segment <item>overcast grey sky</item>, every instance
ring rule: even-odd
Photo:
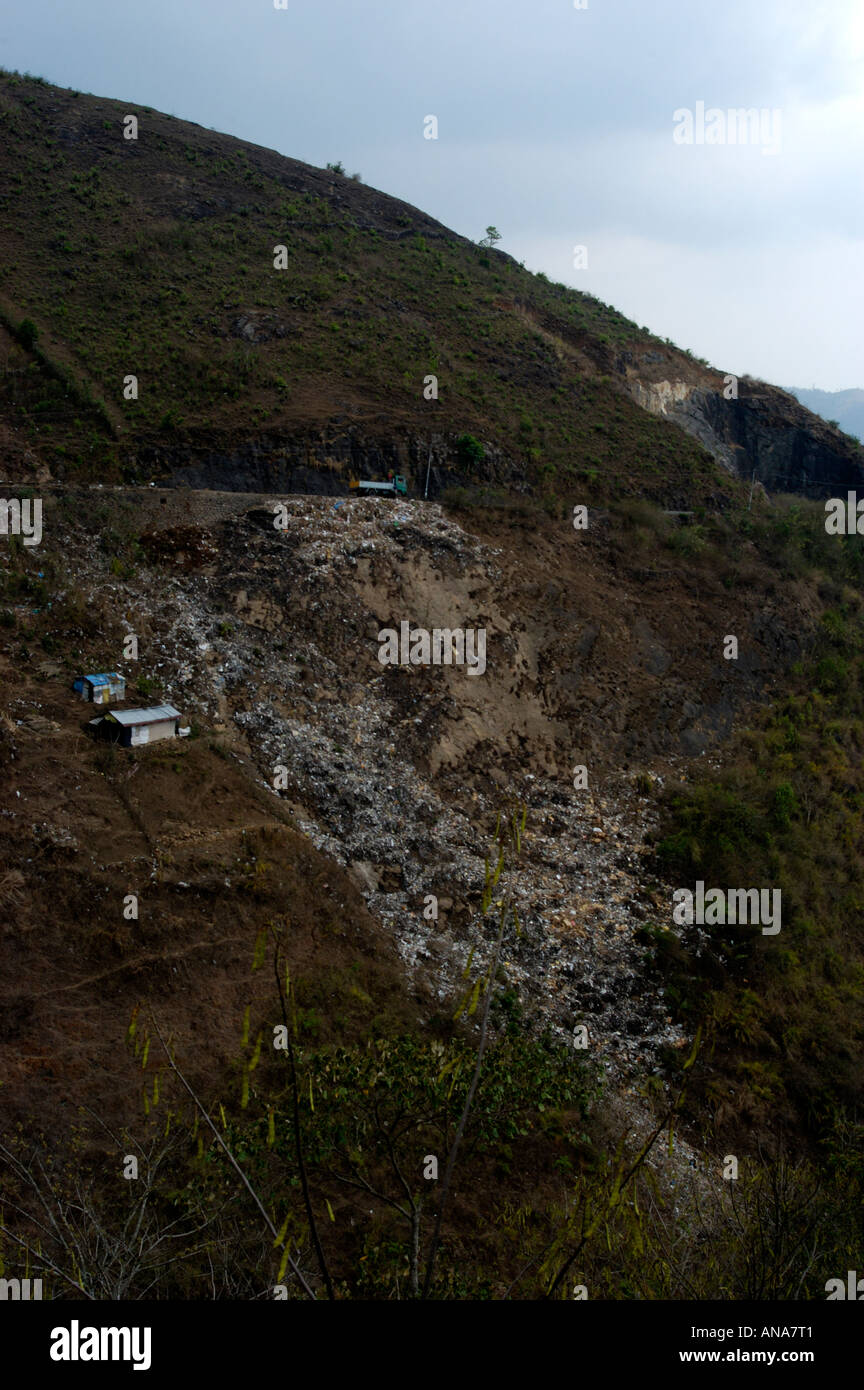
[[[584,10],[564,0],[289,0],[283,10],[269,0],[1,0],[0,63],[74,88],[155,107],[319,165],[338,158],[376,187],[412,203],[474,240],[493,222],[503,233],[501,247],[533,269],[597,295],[634,319],[727,370],[760,376],[780,384],[838,389],[864,385],[864,273],[864,0],[588,0]],[[726,111],[745,107],[779,115],[780,148],[763,154],[772,139],[732,144]],[[686,117],[700,103],[725,115],[706,119],[723,143],[679,143]],[[438,140],[424,139],[424,117],[437,116]],[[587,268],[574,268],[575,246],[587,248]]]

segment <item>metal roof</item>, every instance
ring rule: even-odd
[[[82,678],[92,684],[101,686],[119,681],[124,681],[124,677],[116,672],[104,674],[87,675]]]
[[[110,710],[103,718],[117,722],[124,726],[129,726],[153,723],[182,717],[180,712],[169,704],[143,709],[121,710]]]

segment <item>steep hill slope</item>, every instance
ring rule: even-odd
[[[530,1016],[559,1032],[589,1018],[598,1055],[617,1082],[638,1073],[673,1037],[660,990],[645,994],[642,923],[669,915],[638,855],[657,817],[643,793],[708,755],[712,760],[752,705],[784,691],[784,671],[814,647],[822,605],[809,570],[778,583],[774,562],[738,536],[747,514],[709,538],[643,505],[591,512],[586,533],[544,514],[477,509],[447,516],[435,503],[307,498],[290,500],[284,530],[274,528],[271,496],[145,490],[49,497],[39,552],[5,551],[0,676],[6,739],[3,840],[10,903],[19,905],[6,996],[7,1037],[15,1054],[37,1046],[42,1016],[18,1006],[32,991],[29,962],[41,978],[43,954],[67,956],[54,931],[33,930],[65,903],[61,937],[76,940],[77,999],[105,974],[132,987],[122,998],[131,1009],[143,970],[148,992],[163,990],[165,960],[205,951],[202,921],[259,923],[267,905],[251,894],[241,843],[292,819],[352,880],[425,1000],[445,999],[456,986],[469,948],[484,952],[475,917],[486,842],[503,796],[517,794],[529,806],[528,857],[518,899],[526,935],[508,960],[508,974]],[[82,735],[89,708],[69,688],[79,670],[119,668],[130,682],[130,699],[173,701],[198,735],[189,744],[131,753],[100,750]],[[485,629],[485,670],[478,680],[461,667],[381,666],[377,633],[401,623]],[[210,968],[202,954],[187,1001],[190,1018],[211,998]],[[123,922],[121,899],[126,891],[147,895],[140,929]],[[308,931],[307,899],[287,893],[284,910]],[[123,633],[137,633],[141,659],[122,661]],[[434,923],[421,913],[428,892],[448,904]],[[741,642],[738,661],[723,659],[729,631]],[[153,915],[169,934],[147,950]],[[573,768],[582,765],[589,785],[574,790]],[[107,1030],[101,1039],[112,1054],[120,1039]]]
[[[498,978],[502,1006],[530,1039],[546,1033],[568,1047],[581,1027],[606,1089],[589,1126],[529,1108],[517,1150],[498,1140],[470,1167],[471,1200],[450,1232],[479,1281],[501,1262],[498,1295],[523,1261],[515,1231],[493,1255],[489,1232],[523,1206],[541,1232],[564,1195],[564,1173],[605,1171],[601,1144],[642,1140],[662,1115],[704,1008],[714,1029],[694,1077],[699,1103],[681,1117],[686,1129],[652,1156],[653,1186],[673,1222],[692,1197],[725,1229],[717,1157],[733,1151],[747,1164],[779,1137],[804,1152],[831,1133],[824,1110],[856,1103],[862,944],[853,891],[829,886],[859,850],[853,818],[837,819],[845,799],[859,797],[853,759],[859,736],[851,699],[862,663],[843,633],[862,630],[858,553],[825,534],[819,507],[807,503],[772,518],[767,504],[686,527],[643,502],[590,510],[587,532],[528,505],[442,509],[437,503],[288,498],[283,529],[274,528],[273,496],[146,488],[48,494],[41,546],[4,545],[0,615],[0,753],[4,792],[0,818],[0,1058],[4,1128],[32,1144],[41,1133],[61,1157],[81,1120],[108,1222],[118,1215],[115,1172],[126,1126],[177,1120],[158,1046],[135,1059],[124,1045],[131,1024],[157,1019],[201,1095],[223,1098],[234,1123],[243,1124],[242,1037],[269,1033],[278,1014],[271,972],[253,973],[256,936],[271,923],[286,924],[288,963],[297,987],[300,1061],[407,1035],[417,1047],[446,1045],[465,970],[489,961],[490,933],[479,906],[495,812],[515,795],[527,805],[524,861],[514,887],[522,934],[509,940]],[[698,858],[726,843],[762,844],[761,821],[746,801],[724,800],[711,838],[690,818],[659,871],[649,845],[669,822],[657,793],[674,782],[694,796],[741,728],[757,730],[763,700],[778,702],[777,763],[760,781],[771,810],[768,872],[793,873],[782,936],[717,957],[714,935],[671,928],[671,888],[699,876]],[[170,698],[193,728],[190,740],[131,751],[94,745],[83,731],[90,708],[70,688],[81,669],[123,669],[132,703]],[[463,667],[382,667],[377,632],[403,622],[487,629],[486,672],[473,680]],[[345,1285],[362,1294],[361,1236],[371,1209],[340,1206],[321,1172],[315,1186],[335,1207]],[[591,1276],[620,1298],[642,1265],[635,1246],[625,1278],[599,1254]],[[822,656],[816,689],[800,710],[784,699],[795,670]],[[804,709],[825,725],[803,761],[783,751],[808,734]],[[649,1297],[693,1287],[672,1266]],[[267,1075],[251,1078],[251,1118],[266,1107]],[[250,1263],[253,1297],[274,1257],[265,1250]],[[321,1130],[323,1099],[305,1119],[311,1143]],[[125,632],[138,634],[139,660],[121,658]],[[722,655],[730,630],[741,642],[737,662]],[[803,842],[786,846],[778,832],[789,822]],[[128,894],[138,897],[138,918],[123,915]],[[828,890],[815,898],[810,873],[818,872]],[[740,869],[719,881],[752,882]],[[722,1288],[707,1270],[707,1297]]]
[[[861,479],[861,449],[779,390],[743,379],[736,384],[594,301],[468,243],[414,209],[354,182],[159,114],[1,74],[0,473],[21,495],[38,489],[45,510],[40,544],[0,535],[0,1090],[3,1204],[26,1202],[30,1145],[87,1176],[107,1226],[124,1210],[116,1175],[131,1132],[173,1138],[170,1172],[152,1189],[166,1221],[212,1213],[214,1171],[230,1211],[216,1238],[158,1273],[163,1296],[270,1297],[280,1258],[183,1109],[163,1053],[143,1032],[156,1019],[200,1094],[291,1229],[309,1279],[318,1279],[289,1142],[293,1113],[268,1038],[279,1017],[278,970],[261,971],[260,934],[278,933],[287,966],[313,1192],[345,1296],[403,1297],[407,1259],[392,1206],[339,1187],[338,1162],[386,1186],[389,1133],[361,1127],[368,1106],[413,1106],[422,1116],[400,1156],[416,1202],[426,1201],[425,1155],[444,1153],[479,1027],[464,982],[494,958],[483,884],[499,812],[519,802],[527,815],[518,870],[506,877],[519,920],[497,967],[489,1085],[449,1223],[437,1297],[504,1297],[530,1259],[529,1297],[548,1289],[543,1251],[567,1239],[567,1211],[607,1210],[584,1274],[595,1297],[736,1297],[751,1276],[763,1297],[800,1297],[801,1275],[781,1243],[799,1227],[811,1248],[808,1169],[788,1175],[770,1146],[820,1164],[824,1192],[807,1291],[852,1260],[860,1217],[864,934],[859,920],[864,727],[864,566],[857,536],[828,536],[819,504],[750,487],[829,494]],[[126,751],[92,743],[73,677],[89,670],[122,670],[130,704],[172,700],[192,728],[189,739]],[[672,890],[702,878],[726,885],[783,884],[784,928],[778,937],[674,923]],[[382,664],[379,633],[402,624],[484,631],[484,666]],[[619,1203],[614,1176],[654,1128],[661,1133],[638,1204]],[[414,496],[390,500],[348,497],[348,478],[405,471]],[[777,1265],[766,1273],[761,1180],[779,1191]],[[731,1207],[719,1163],[730,1152],[742,1159],[741,1207]],[[430,1095],[445,1117],[435,1141],[426,1132]],[[138,115],[138,140],[123,140],[125,115]],[[574,527],[571,503],[587,505],[587,529]],[[273,270],[275,245],[286,246],[288,270]],[[423,399],[427,375],[438,376],[439,399]],[[669,1110],[684,1079],[688,1104]]]
[[[348,471],[374,476],[394,464],[422,488],[431,462],[433,486],[474,479],[558,491],[590,480],[598,496],[637,491],[680,506],[727,496],[705,449],[728,470],[780,490],[823,490],[860,476],[862,451],[778,390],[742,380],[735,400],[724,397],[724,377],[590,297],[528,273],[500,251],[484,251],[416,209],[352,180],[150,110],[63,90],[5,72],[0,77],[0,307],[5,325],[0,348],[6,367],[0,398],[6,476],[162,478],[221,488],[342,491]],[[478,464],[457,443],[466,433],[482,441],[486,458]],[[437,377],[438,399],[423,396],[428,377]],[[137,139],[125,139],[129,116],[137,121]]]

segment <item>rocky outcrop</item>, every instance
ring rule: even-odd
[[[233,492],[265,492],[327,496],[346,496],[350,479],[383,479],[391,472],[406,476],[412,495],[424,497],[427,486],[430,499],[448,488],[480,483],[505,486],[518,493],[528,484],[523,463],[507,456],[490,441],[483,441],[486,458],[469,472],[459,464],[456,438],[442,433],[423,438],[409,433],[369,433],[337,420],[331,429],[302,436],[263,436],[241,441],[232,449],[220,444],[194,443],[139,451],[138,464],[144,475],[161,474],[164,485]]]
[[[345,496],[350,479],[380,479],[392,472],[406,476],[413,496],[425,496],[436,499],[448,488],[485,484],[520,492],[530,488],[528,466],[488,440],[482,440],[486,458],[470,470],[460,465],[456,435],[445,433],[422,437],[407,430],[369,431],[337,417],[328,428],[300,434],[259,435],[227,446],[223,441],[193,440],[140,450],[136,461],[143,476],[160,476],[164,485],[223,491]],[[697,372],[692,379],[652,379],[628,369],[622,378],[625,391],[645,410],[673,422],[697,440],[729,474],[748,479],[754,478],[770,493],[798,493],[819,499],[864,486],[864,446],[816,416],[781,389],[744,377],[733,387],[717,373]],[[729,391],[737,389],[737,397],[726,398]]]
[[[697,438],[724,468],[740,477],[753,477],[771,493],[799,493],[818,499],[864,485],[864,448],[855,440],[808,411],[794,397],[776,387],[748,378],[719,378],[716,388],[683,380],[646,381],[628,374],[626,387],[637,403],[652,413],[666,417]]]

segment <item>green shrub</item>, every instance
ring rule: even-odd
[[[28,317],[21,321],[18,327],[16,336],[24,348],[29,351],[33,349],[38,337],[38,330],[35,324]]]
[[[471,435],[466,433],[460,436],[456,441],[457,459],[460,466],[471,472],[485,460],[485,452],[481,443]]]

